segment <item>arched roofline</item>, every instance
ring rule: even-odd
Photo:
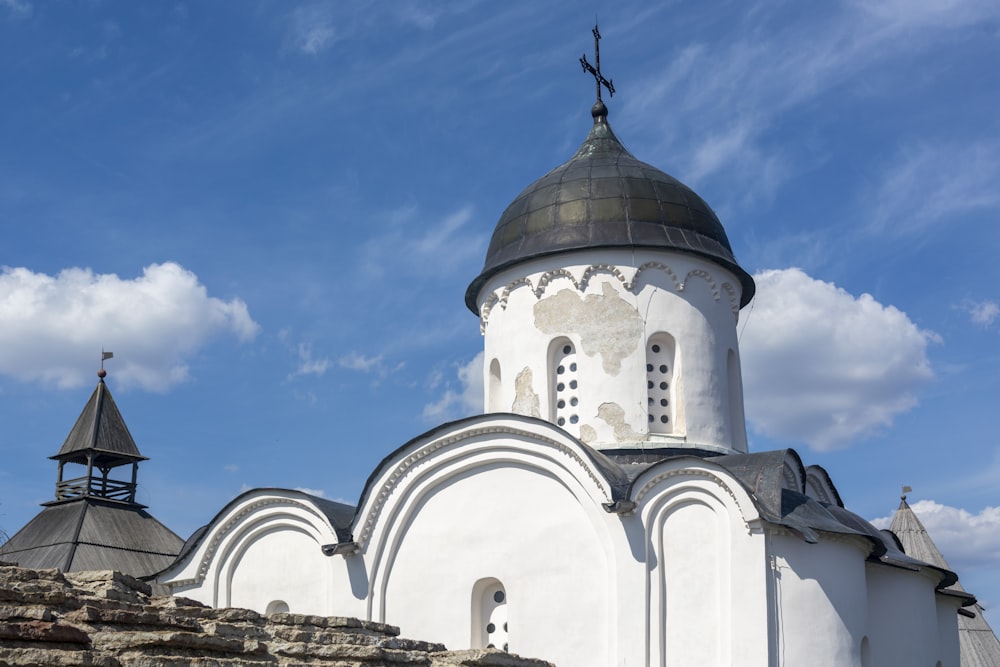
[[[203,555],[194,578],[169,583],[181,585],[203,581],[207,562],[214,553],[214,549],[239,521],[244,516],[262,507],[248,501],[254,496],[275,499],[274,505],[283,501],[287,504],[297,505],[314,515],[325,528],[340,541],[349,540],[349,526],[355,508],[349,505],[332,501],[297,490],[273,487],[262,487],[248,490],[238,495],[228,503],[206,524],[195,530],[182,547],[175,561],[162,570],[143,578],[166,583],[165,579],[178,574],[195,558],[207,540],[214,542]]]
[[[821,466],[814,464],[806,467],[807,485],[811,482],[820,489],[831,496],[830,500],[834,503],[841,507],[845,506],[840,494],[828,472]]]
[[[384,490],[373,496],[376,487],[382,479],[395,488],[411,466],[431,453],[425,450],[430,447],[435,451],[445,446],[491,434],[506,435],[532,439],[541,444],[547,444],[569,454],[569,460],[575,460],[583,473],[593,481],[605,498],[607,505],[626,498],[629,482],[627,475],[615,462],[548,421],[537,418],[509,413],[491,413],[464,418],[440,425],[410,440],[383,458],[369,476],[361,493],[352,525],[352,539],[359,545],[365,544],[372,531],[388,493]],[[573,466],[563,465],[567,470]]]

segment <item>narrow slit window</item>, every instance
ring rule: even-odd
[[[674,376],[675,346],[673,338],[666,334],[657,334],[649,339],[646,350],[646,374],[648,421],[649,433],[658,433],[669,434],[674,432]]]
[[[574,345],[567,339],[561,339],[555,343],[552,358],[552,420],[559,426],[565,428],[579,423],[579,387],[577,354]]]

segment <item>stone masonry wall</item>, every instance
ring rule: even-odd
[[[443,645],[401,638],[397,627],[355,619],[279,613],[265,616],[246,609],[213,609],[186,598],[152,596],[150,586],[125,574],[109,571],[63,573],[57,570],[29,570],[0,562],[0,667],[34,665],[114,667],[153,667],[263,665],[279,667],[369,667],[373,665],[447,667],[544,667],[550,664],[491,650],[447,651]]]

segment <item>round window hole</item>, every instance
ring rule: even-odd
[[[654,385],[653,381],[648,381],[647,384],[648,388],[651,389],[655,386]]]
[[[575,363],[571,363],[569,367],[570,371],[572,372],[576,372],[577,368],[577,364]]]
[[[570,381],[569,385],[571,389],[576,389],[578,385],[578,384],[576,380],[571,380],[573,381]]]
[[[577,415],[572,415],[570,418],[570,423],[574,424],[578,423],[579,419]]]
[[[660,421],[663,423],[667,423],[668,421],[668,417],[665,415],[664,415],[660,417]]]
[[[660,405],[665,407],[666,406],[668,405],[668,401],[666,398],[662,398],[661,400],[660,398]]]
[[[666,382],[662,382],[659,384],[659,388],[662,390],[666,390],[668,387],[668,383]]]
[[[652,423],[654,421],[654,417],[651,413],[648,417],[648,421]]]
[[[575,407],[576,406],[578,405],[578,400],[576,397],[572,397],[570,401],[570,405]]]
[[[495,624],[491,623],[489,623],[486,627],[487,632],[491,634],[495,632],[496,630]]]
[[[660,365],[659,370],[662,373],[667,373],[668,369],[669,368],[665,365]]]
[[[557,391],[562,392],[560,391],[564,391],[565,387],[566,386],[562,383],[558,383],[557,386]]]
[[[505,599],[505,595],[503,591],[496,591],[493,596],[494,601],[498,603],[503,603]]]
[[[503,625],[503,629],[505,633],[506,632],[508,631],[508,626],[506,621]],[[505,646],[506,648],[506,645]]]
[[[557,367],[557,374],[562,374],[566,371],[565,370],[564,366],[561,365]]]
[[[565,418],[561,417],[559,417],[557,421],[557,425],[560,426],[566,425],[565,424]]]
[[[654,368],[652,364],[647,364],[646,367],[647,372],[652,372]]]
[[[659,347],[661,346],[657,345],[654,344],[651,348],[652,352],[655,353],[659,353],[661,348]]]
[[[566,404],[564,400],[559,400],[557,404],[557,407],[560,409],[566,408],[565,407]]]
[[[570,354],[572,351],[572,347],[569,345],[567,345],[563,347],[563,353],[566,354]]]

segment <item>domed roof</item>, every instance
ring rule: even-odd
[[[638,160],[623,146],[608,124],[606,107],[600,101],[593,107],[594,126],[573,157],[530,185],[507,207],[497,224],[489,246],[483,270],[466,291],[466,305],[477,314],[477,297],[485,282],[502,270],[528,260],[565,251],[601,248],[648,248],[673,250],[695,254],[715,262],[737,275],[742,286],[741,308],[754,296],[755,287],[752,277],[737,264],[723,226],[709,206],[687,186],[658,169]]]

